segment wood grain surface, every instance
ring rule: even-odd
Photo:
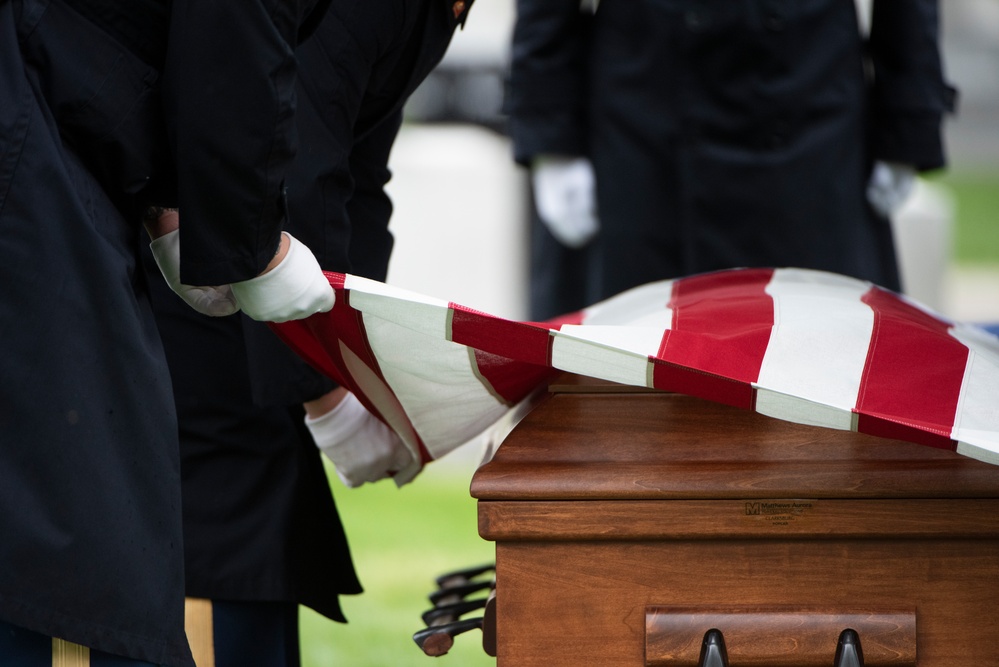
[[[795,424],[688,397],[570,379],[554,385],[551,396],[520,422],[493,457],[473,477],[471,492],[479,501],[479,527],[482,537],[496,542],[496,649],[498,667],[613,667],[685,664],[670,657],[655,608],[696,609],[698,614],[722,613],[737,608],[808,610],[844,618],[887,613],[911,614],[888,641],[883,631],[859,630],[879,664],[909,664],[916,655],[918,667],[959,667],[999,663],[999,468],[920,445]],[[784,640],[805,646],[841,629],[837,621]],[[746,662],[745,653],[730,646],[731,665],[786,665],[777,654],[771,662]],[[772,618],[760,625],[761,636],[781,623]],[[752,635],[745,623],[732,638]],[[834,642],[823,664],[832,665]],[[896,650],[895,663],[883,657]]]

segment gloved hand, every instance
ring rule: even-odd
[[[337,474],[346,486],[353,488],[368,482],[374,482],[395,475],[396,484],[400,486],[413,479],[419,471],[420,467],[413,454],[394,431],[370,413],[352,393],[348,394],[330,411],[317,418],[306,417],[305,422],[318,447],[334,464]]]
[[[284,231],[289,244],[287,252],[279,264],[260,276],[231,284],[232,293],[243,312],[254,320],[272,322],[281,322],[304,318],[318,312],[328,312],[334,305],[335,293],[309,248]]]
[[[916,182],[916,170],[911,165],[899,163],[877,161],[873,166],[867,189],[867,198],[872,207],[883,217],[889,217],[897,211],[911,194]]]
[[[596,214],[595,179],[592,165],[587,158],[540,155],[534,160],[531,167],[532,180],[539,217],[556,239],[570,248],[580,248],[590,241],[599,229],[599,221]]]
[[[179,228],[170,232],[151,241],[150,247],[156,263],[170,288],[187,303],[200,313],[211,316],[223,316],[230,315],[238,311],[239,307],[229,285],[215,286],[191,286],[180,283],[180,255]]]

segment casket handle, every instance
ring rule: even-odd
[[[863,658],[859,636],[853,629],[844,629],[840,635],[832,667],[863,667]],[[723,634],[717,629],[710,629],[705,634],[702,643],[698,667],[729,667],[728,659]]]
[[[715,666],[752,667],[858,667],[916,667],[916,609],[865,609],[841,610],[825,608],[771,607],[683,607],[651,606],[646,608],[646,667],[698,667]]]
[[[860,642],[860,638],[857,632],[851,629],[845,629],[841,634],[838,643],[834,663],[834,667],[864,667],[863,655]]]
[[[699,667],[728,667],[728,661],[723,634],[718,629],[710,629],[703,638],[699,663]]]

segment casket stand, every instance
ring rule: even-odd
[[[566,375],[551,384],[547,398],[518,424],[492,458],[473,475],[470,494],[478,499],[479,535],[496,543],[495,647],[498,667],[621,667],[698,665],[705,633],[720,630],[730,666],[832,665],[838,639],[845,628],[858,632],[865,666],[960,667],[999,664],[999,467],[921,445],[790,423],[686,396],[619,385]]]

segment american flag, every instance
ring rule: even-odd
[[[313,366],[354,392],[370,411],[395,430],[425,464],[507,421],[557,374],[565,372],[631,385],[687,394],[794,422],[903,440],[944,449],[999,465],[999,338],[981,327],[953,322],[903,296],[853,278],[813,270],[783,269],[735,269],[657,282],[635,288],[575,313],[543,323],[507,320],[460,305],[347,274],[326,274],[337,293],[334,310],[302,320],[272,325],[279,335]]]

